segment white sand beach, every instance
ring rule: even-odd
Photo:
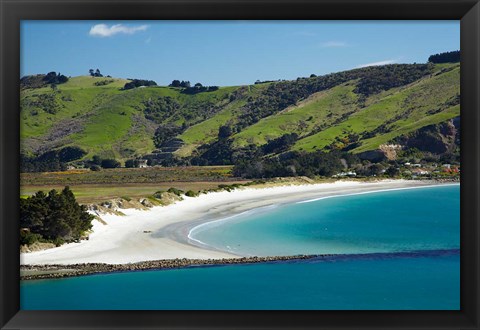
[[[157,206],[146,211],[130,209],[121,210],[126,216],[108,214],[100,217],[108,224],[103,224],[96,220],[93,221],[93,231],[88,240],[64,245],[53,249],[20,254],[20,264],[56,264],[101,263],[120,264],[152,260],[181,258],[210,259],[233,258],[238,256],[205,248],[188,238],[189,230],[199,224],[224,218],[255,208],[278,204],[309,200],[341,195],[365,193],[376,191],[395,189],[407,189],[435,184],[431,182],[396,180],[385,180],[376,182],[338,181],[333,183],[281,186],[262,188],[244,188],[229,192],[225,191],[200,195],[199,197],[184,197],[183,201],[164,207]]]

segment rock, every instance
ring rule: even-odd
[[[383,144],[379,146],[379,149],[384,153],[386,158],[389,160],[396,160],[397,158],[397,152],[403,149],[403,146],[398,144]]]
[[[453,150],[460,141],[460,124],[458,117],[439,124],[426,126],[410,134],[397,138],[398,141],[410,148],[416,148],[424,152],[430,152],[436,154],[442,154]]]
[[[259,257],[258,256],[250,257],[215,259],[171,259],[148,261],[126,264],[108,264],[96,263],[84,264],[62,265],[21,265],[21,271],[31,270],[40,272],[36,274],[21,275],[21,280],[55,278],[68,277],[98,273],[122,271],[135,271],[155,269],[160,269],[183,268],[195,265],[200,266],[230,264],[241,264],[250,263],[273,262],[313,258],[326,257],[331,255],[302,255],[298,256],[281,256]]]

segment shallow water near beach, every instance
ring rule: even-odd
[[[336,197],[266,208],[240,215],[224,221],[216,221],[196,227],[190,233],[190,238],[212,247],[242,255],[258,255],[263,256],[276,255],[319,254],[344,254],[446,249],[458,248],[460,237],[460,185],[449,185],[400,190],[395,190]]]
[[[460,306],[460,255],[459,251],[460,205],[460,185],[445,186],[382,192],[325,199],[306,203],[283,205],[246,214],[229,220],[209,224],[191,232],[192,237],[218,249],[232,250],[242,254],[272,255],[333,253],[346,255],[295,261],[256,264],[203,267],[94,275],[63,279],[27,281],[21,282],[21,309],[34,310],[71,310],[93,309],[148,310],[247,309],[381,310],[458,310]]]

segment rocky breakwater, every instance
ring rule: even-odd
[[[332,255],[298,255],[296,256],[242,257],[238,258],[210,259],[171,259],[137,262],[139,263],[119,264],[90,263],[63,265],[56,264],[44,265],[20,265],[20,272],[21,280],[50,279],[77,276],[100,273],[122,272],[127,271],[140,271],[158,269],[165,269],[182,268],[200,266],[246,264],[266,262],[277,262],[293,260],[301,260],[322,257],[327,257]]]

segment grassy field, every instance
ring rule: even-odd
[[[189,182],[228,181],[232,180],[231,171],[232,166],[192,166],[190,167],[161,167],[104,169],[100,171],[81,170],[73,170],[61,172],[25,173],[21,173],[21,185],[62,185],[85,184],[115,184],[138,183],[150,183],[181,182]]]
[[[150,196],[160,190],[166,190],[172,187],[186,191],[191,190],[195,192],[218,188],[219,185],[245,183],[250,181],[231,177],[231,166],[206,166],[204,167],[166,168],[153,167],[129,169],[123,168],[103,170],[96,172],[88,170],[74,170],[62,172],[26,173],[21,173],[21,196],[25,197],[40,191],[48,191],[52,189],[62,190],[68,184],[79,201],[83,203],[89,203],[107,200],[119,197],[139,198]]]
[[[178,189],[185,191],[191,190],[197,192],[204,190],[215,189],[220,185],[225,184],[243,184],[249,182],[244,180],[228,180],[226,181],[188,182],[172,182],[146,183],[140,184],[136,183],[120,184],[78,184],[69,186],[79,203],[96,203],[117,198],[129,198],[136,199],[145,198],[151,196],[156,192],[161,191],[165,191],[172,187]],[[60,191],[65,187],[62,185],[21,185],[21,197],[27,197],[39,191],[49,192],[52,188]]]

